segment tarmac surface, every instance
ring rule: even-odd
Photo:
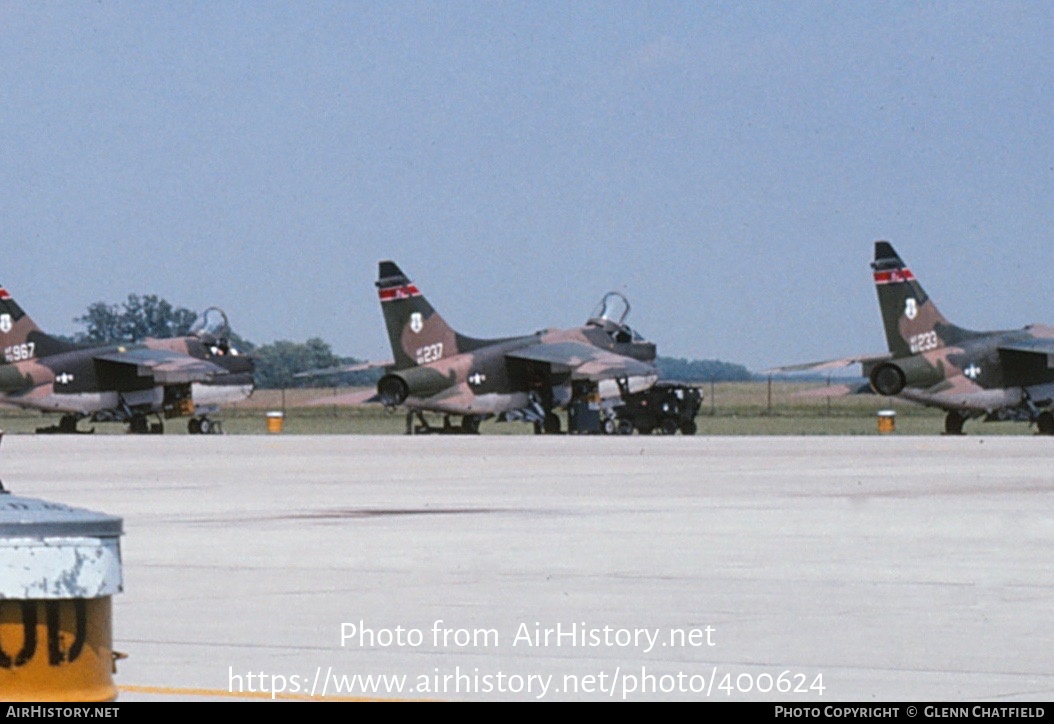
[[[932,702],[1033,702],[1054,701],[1054,443],[1043,437],[869,437],[305,436],[267,434],[212,436],[4,436],[0,475],[10,492],[123,517],[123,591],[113,597],[114,648],[128,656],[117,663],[118,701],[304,700],[613,701]]]

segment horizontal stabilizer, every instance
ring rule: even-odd
[[[823,361],[798,364],[778,367],[769,369],[765,373],[783,373],[821,370],[842,368],[854,364],[871,365],[875,363],[893,359],[890,353],[878,355],[869,355],[855,356]]]
[[[865,382],[856,384],[848,383],[820,386],[793,393],[789,396],[796,398],[824,398],[841,397],[864,394],[874,394],[869,383]]]
[[[304,404],[305,407],[344,406],[350,407],[367,405],[380,402],[377,392],[371,388],[361,389],[361,390],[314,399]]]
[[[366,362],[305,371],[294,374],[293,377],[298,378],[324,376],[361,371],[392,366],[395,360],[382,361]]]

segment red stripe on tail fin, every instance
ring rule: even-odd
[[[379,291],[379,297],[382,302],[397,300],[416,296],[420,296],[420,292],[415,285],[412,284],[403,286],[381,289]]]
[[[910,269],[905,268],[899,269],[880,271],[874,272],[874,280],[876,284],[885,284],[912,281],[916,280]]]

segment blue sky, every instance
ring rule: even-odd
[[[156,2],[0,2],[0,232],[6,252],[0,280],[45,329],[70,334],[89,303],[121,303],[129,293],[160,295],[179,307],[225,307],[237,332],[257,343],[322,337],[340,354],[371,360],[390,356],[373,283],[380,259],[395,259],[454,327],[471,336],[496,336],[581,324],[606,290],[622,290],[633,304],[630,322],[667,356],[724,359],[754,369],[885,349],[869,264],[875,239],[890,239],[948,318],[970,328],[1011,328],[1054,319],[1048,296],[1054,222],[1054,4],[1039,2]]]

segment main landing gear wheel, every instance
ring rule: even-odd
[[[461,424],[461,431],[466,434],[478,434],[480,428],[481,418],[474,415],[466,415],[462,417]]]
[[[193,417],[188,422],[188,434],[217,434],[221,432],[221,427],[219,421],[214,421],[206,417]]]
[[[94,428],[85,431],[81,431],[76,428],[80,418],[74,414],[67,414],[62,416],[58,424],[49,426],[36,428],[36,433],[41,434],[67,434],[90,433],[94,432]]]
[[[1036,421],[1039,435],[1054,435],[1054,414],[1050,411],[1044,411],[1037,416]]]
[[[694,421],[688,421],[683,423],[682,424],[680,430],[683,435],[692,435],[696,434],[697,430],[697,423]]]
[[[945,435],[962,435],[965,419],[962,414],[954,410],[948,412],[945,419]]]

